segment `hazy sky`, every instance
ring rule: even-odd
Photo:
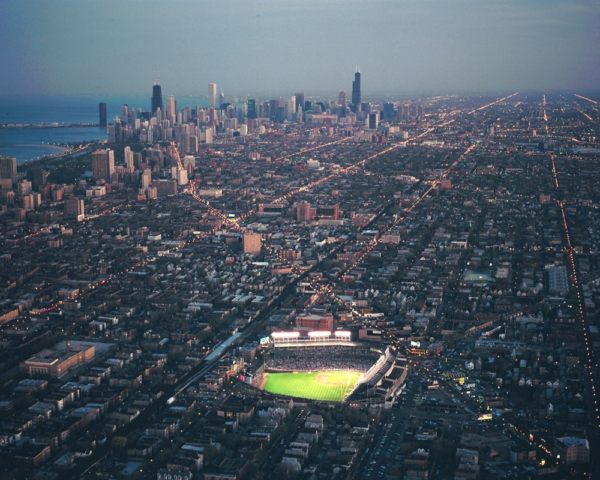
[[[600,89],[600,1],[563,1],[541,0],[519,1],[484,0],[352,1],[269,0],[157,1],[46,1],[0,0],[0,94],[150,94],[155,71],[159,71],[164,94],[206,94],[208,82],[214,82],[228,94],[293,93],[330,93],[343,89],[350,92],[356,64],[361,66],[363,93],[376,92],[410,93],[420,91],[448,93],[471,91],[497,92],[548,89]]]

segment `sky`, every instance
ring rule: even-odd
[[[350,91],[356,66],[360,64],[363,94],[504,92],[560,89],[586,91],[600,89],[600,1],[519,0],[390,0],[271,0],[123,1],[1,0],[0,13],[0,95],[100,95],[149,94],[157,71],[164,95],[207,95],[207,84],[213,82],[227,94],[243,95],[308,93],[315,94]]]

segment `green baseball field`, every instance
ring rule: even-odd
[[[263,378],[261,388],[270,393],[303,398],[326,401],[341,401],[351,392],[362,373],[357,372],[335,371],[325,372],[321,371],[319,372],[304,372],[266,373]]]

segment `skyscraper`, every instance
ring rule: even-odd
[[[129,119],[129,109],[127,104],[124,104],[121,108],[121,122],[125,124],[127,124]]]
[[[152,182],[151,171],[149,168],[145,168],[143,173],[141,177],[141,188],[146,188],[150,186]]]
[[[114,151],[110,149],[106,149],[107,161],[107,168],[108,166],[107,175],[110,182],[110,180],[112,175],[115,171],[114,158]]]
[[[177,116],[177,105],[174,96],[170,95],[168,97],[167,113],[167,117],[173,119],[173,123],[176,120]]]
[[[398,108],[398,120],[408,120],[409,118],[409,106],[407,105],[399,105]]]
[[[224,109],[225,99],[225,95],[223,91],[224,90],[222,90],[219,96],[219,109],[222,110]]]
[[[411,104],[410,107],[410,116],[412,120],[415,120],[417,116],[418,112],[417,105],[415,104]]]
[[[303,112],[305,109],[305,97],[304,93],[295,93],[294,95],[296,98],[296,109],[297,111],[299,107],[301,107]]]
[[[32,191],[32,183],[27,180],[23,179],[18,182],[17,187],[17,194],[19,198],[23,198],[25,196],[29,195]]]
[[[360,70],[359,68],[355,75],[355,79],[352,84],[352,98],[353,108],[355,112],[358,106],[361,102],[361,77]]]
[[[104,180],[110,182],[111,175],[114,171],[114,151],[109,149],[105,150],[97,150],[92,153],[92,179],[96,181]]]
[[[16,185],[17,179],[17,167],[16,158],[12,157],[0,157],[0,179],[11,179],[13,187]]]
[[[294,96],[292,96],[288,102],[287,107],[288,109],[287,114],[289,115],[293,115],[296,111],[296,97]]]
[[[103,180],[107,180],[107,158],[104,150],[98,150],[92,153],[92,179],[96,181]]]
[[[157,109],[161,108],[162,104],[162,98],[161,85],[157,83],[155,83],[153,87],[153,93],[151,99],[151,111],[153,116],[156,113]]]
[[[85,213],[84,204],[84,200],[80,199],[76,197],[72,197],[65,200],[64,204],[65,214],[68,217],[76,217],[83,216]]]
[[[216,83],[210,83],[208,86],[208,95],[209,107],[212,108],[216,108],[217,100],[217,87]]]
[[[47,184],[47,177],[48,173],[45,169],[41,168],[38,168],[33,171],[33,187],[34,189],[39,191],[39,187]]]
[[[277,119],[278,109],[280,105],[280,103],[279,99],[275,99],[277,100],[270,100],[269,103],[269,117],[271,120],[276,121]]]
[[[394,118],[395,112],[394,108],[394,104],[390,102],[386,102],[383,106],[383,116],[385,120],[392,121]]]
[[[100,103],[99,104],[99,122],[100,126],[106,126],[107,124],[107,108],[106,103],[102,102]]]
[[[134,169],[134,158],[133,153],[128,145],[124,150],[124,156],[126,165],[131,173]]]
[[[250,119],[257,119],[256,100],[254,99],[249,99],[248,101],[247,116]]]
[[[279,123],[283,123],[286,119],[285,116],[285,112],[286,108],[283,106],[281,105],[277,107],[276,121]]]
[[[379,112],[374,112],[376,113],[369,113],[368,116],[368,125],[370,130],[376,130],[379,125]]]
[[[339,92],[339,103],[344,109],[348,106],[347,105],[346,91],[343,90]]]

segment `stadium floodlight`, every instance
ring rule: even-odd
[[[335,331],[334,334],[337,337],[351,337],[352,333],[349,331],[345,331],[337,330],[339,331]]]
[[[331,332],[329,331],[312,331],[308,332],[308,334],[309,337],[327,337],[331,336]]]
[[[291,338],[296,338],[300,336],[300,332],[274,332],[270,335],[274,338],[280,339]]]

